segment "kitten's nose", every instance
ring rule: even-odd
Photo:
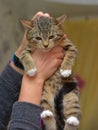
[[[49,47],[47,46],[49,45],[44,45],[45,48]]]

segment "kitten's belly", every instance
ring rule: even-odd
[[[57,72],[50,77],[45,83],[45,88],[46,86],[49,87],[51,89],[53,89],[53,92],[56,93],[62,88],[63,84],[61,81],[62,81],[61,75],[60,74],[58,70]]]

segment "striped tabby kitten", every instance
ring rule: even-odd
[[[63,40],[64,33],[61,27],[61,25],[64,21],[65,17],[63,16],[62,16],[57,19],[56,19],[52,17],[48,17],[40,16],[41,17],[35,19],[31,21],[22,20],[22,24],[27,28],[27,40],[28,42],[23,51],[20,57],[20,61],[21,61],[27,74],[30,76],[34,76],[36,73],[37,69],[31,55],[34,51],[36,48],[40,48],[44,49],[53,48],[53,47],[58,45],[63,47],[65,51],[65,56],[63,61],[59,69],[45,82],[41,101],[41,105],[43,109],[43,111],[41,114],[41,119],[42,117],[44,124],[44,128],[42,129],[49,130],[70,130],[72,127],[72,130],[76,130],[79,124],[80,114],[81,116],[79,101],[79,92],[75,78],[71,75],[72,70],[72,66],[77,55],[77,50],[75,46],[71,41],[67,39]]]

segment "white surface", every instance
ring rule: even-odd
[[[98,6],[98,0],[43,0],[46,1],[57,2],[61,3],[72,4],[77,4],[90,5],[96,5],[97,4]]]

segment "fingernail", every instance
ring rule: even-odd
[[[67,35],[65,33],[62,38],[62,39],[66,39]]]

